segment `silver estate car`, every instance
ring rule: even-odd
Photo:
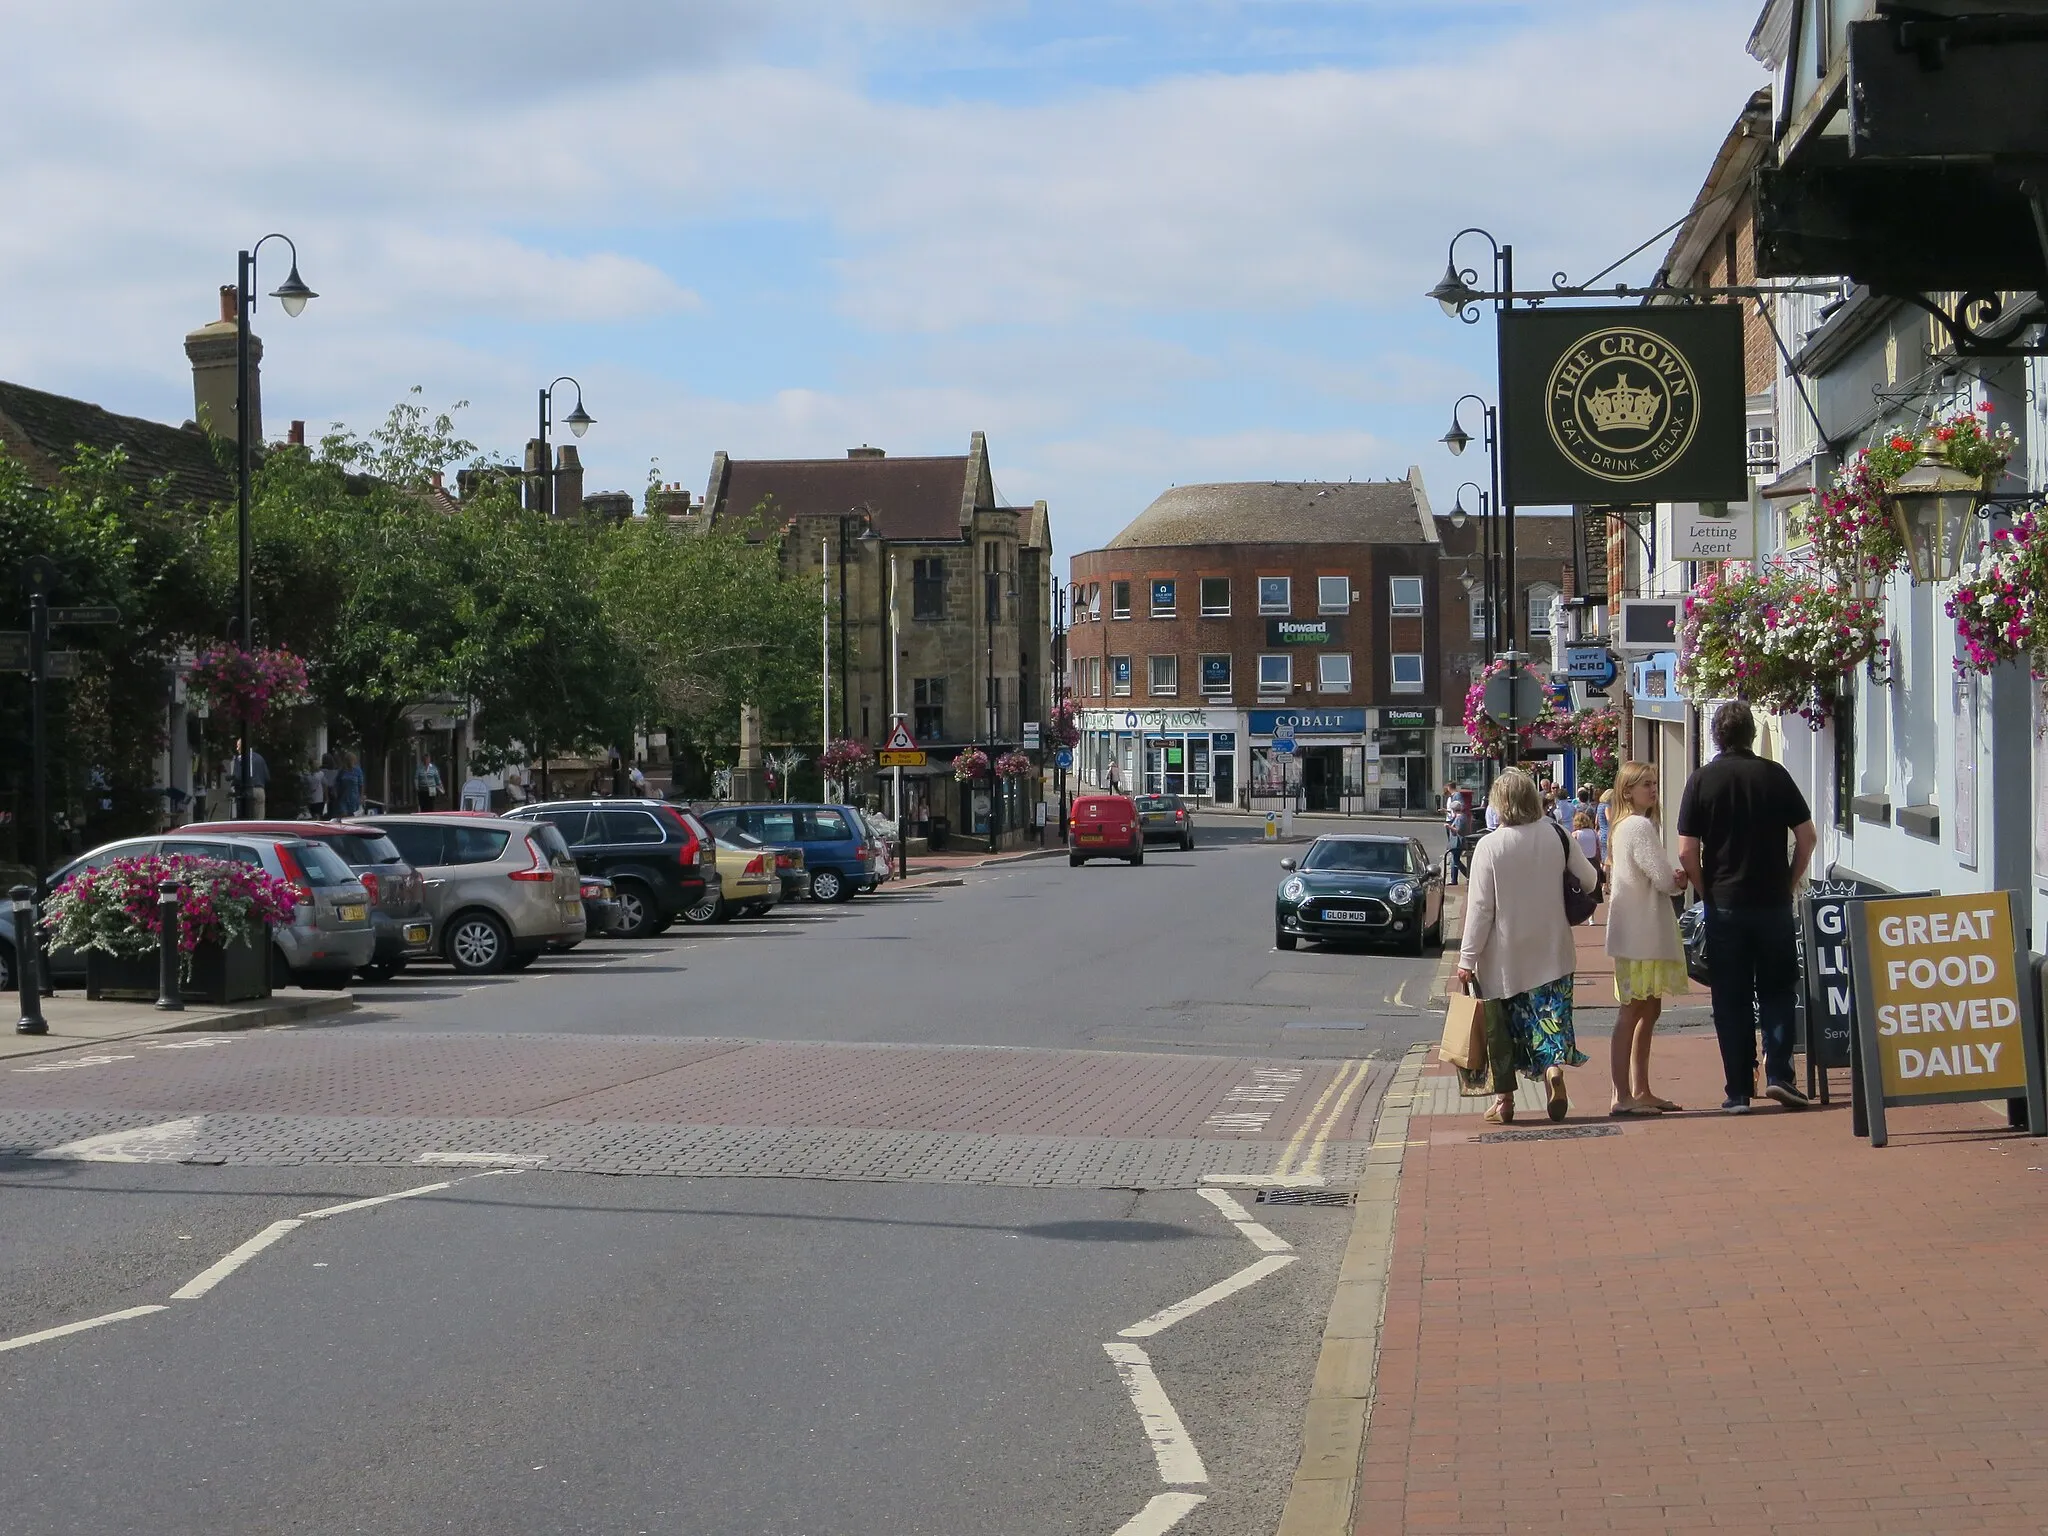
[[[278,970],[301,987],[341,988],[373,958],[376,942],[366,889],[337,855],[320,842],[274,835],[206,833],[202,823],[169,834],[125,840],[92,850],[52,876],[52,888],[79,872],[122,857],[151,854],[193,856],[250,864],[307,890],[312,900],[299,906],[291,925],[273,930],[273,985],[281,981]],[[82,984],[86,957],[58,948],[49,952],[53,978],[60,984]]]
[[[558,830],[548,823],[459,812],[362,815],[351,820],[382,830],[424,880],[426,904],[444,957],[461,974],[489,974],[526,968],[545,950],[571,947],[586,938],[587,927],[578,868]]]

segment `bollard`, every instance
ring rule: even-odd
[[[37,938],[37,907],[34,888],[27,886],[15,886],[9,892],[14,922],[17,979],[21,1012],[16,1028],[17,1033],[27,1035],[46,1035],[48,1027],[41,1010],[42,984],[39,968],[41,946]]]
[[[161,1011],[183,1011],[179,971],[179,924],[180,886],[176,880],[164,880],[158,884],[158,912],[160,931],[159,954],[159,997],[154,1006]]]

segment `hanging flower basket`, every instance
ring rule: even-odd
[[[187,677],[187,689],[199,693],[213,710],[253,728],[274,708],[295,704],[307,697],[309,682],[306,661],[285,650],[245,651],[224,646],[200,653]]]
[[[2019,514],[2010,529],[1994,529],[1978,565],[1966,571],[1944,606],[1957,625],[1957,670],[1984,673],[2005,662],[2026,657],[2035,678],[2048,677],[2048,536],[2034,512]]]
[[[967,748],[955,757],[952,765],[954,778],[961,782],[970,782],[989,777],[990,765],[987,754],[977,748]]]
[[[1881,601],[1844,591],[1810,570],[1794,567],[1755,568],[1737,562],[1709,574],[1687,598],[1680,652],[1680,683],[1695,700],[1742,699],[1775,714],[1797,713],[1816,729],[1825,724],[1834,709],[1840,675],[1862,664],[1882,665],[1890,645],[1883,635]]]
[[[838,740],[830,743],[818,760],[820,769],[826,777],[842,782],[864,772],[871,762],[871,753],[864,743],[854,740]]]
[[[1619,764],[1620,748],[1620,712],[1615,708],[1601,707],[1558,716],[1544,724],[1551,738],[1572,748],[1577,755],[1576,779],[1579,784],[1589,784],[1598,791],[1611,787]]]
[[[1468,691],[1462,722],[1477,756],[1497,759],[1504,755],[1508,739],[1507,728],[1487,714],[1484,705],[1485,686],[1488,679],[1506,672],[1508,663],[1496,660],[1476,674]],[[1517,736],[1520,747],[1525,750],[1538,741],[1556,740],[1559,722],[1568,717],[1551,702],[1542,715],[1532,720],[1518,723]],[[1545,683],[1547,700],[1548,675],[1540,668],[1524,663],[1521,670]]]
[[[1019,779],[1028,777],[1036,773],[1037,769],[1029,755],[1021,751],[1011,751],[1002,755],[995,763],[995,772],[998,777],[1006,779]]]
[[[1054,747],[1070,748],[1078,745],[1080,740],[1079,717],[1078,712],[1072,704],[1063,702],[1053,708],[1045,733],[1047,741]]]

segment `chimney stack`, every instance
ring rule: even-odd
[[[583,507],[584,473],[578,449],[572,445],[562,445],[557,450],[557,471],[554,484],[553,513],[559,517],[579,516]]]
[[[305,447],[306,443],[305,430],[305,422],[301,419],[295,419],[290,422],[287,441],[289,446]]]
[[[885,450],[878,448],[864,445],[858,448],[851,448],[847,450],[847,458],[853,460],[876,459],[886,458]]]
[[[193,371],[196,424],[211,434],[232,440],[236,433],[236,288],[225,284],[219,290],[220,318],[186,334],[185,349]],[[260,337],[250,336],[251,375],[250,380],[252,442],[261,443],[260,366],[263,346]]]

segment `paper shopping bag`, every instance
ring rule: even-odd
[[[1440,1056],[1443,1061],[1470,1071],[1483,1067],[1487,1060],[1486,1031],[1486,1004],[1481,998],[1459,990],[1451,994],[1447,1001],[1447,1014],[1440,1047]]]

